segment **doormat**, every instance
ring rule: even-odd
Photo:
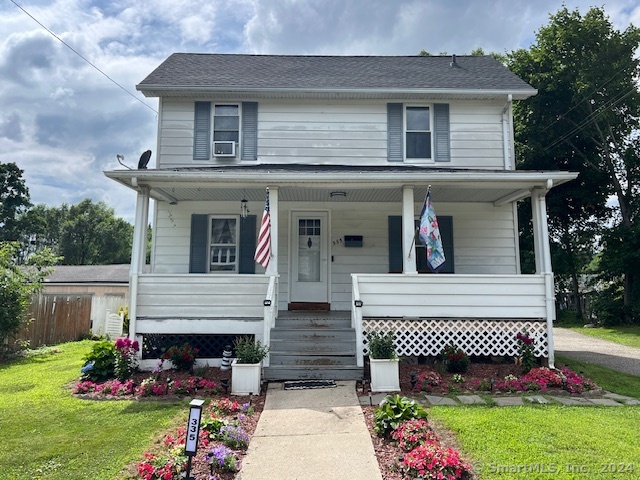
[[[284,382],[284,390],[297,390],[308,389],[329,388],[333,388],[337,386],[334,380],[306,380],[302,381],[288,381]]]

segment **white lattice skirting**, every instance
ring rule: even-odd
[[[362,320],[365,345],[365,354],[368,353],[366,343],[366,332],[373,331],[380,333],[394,332],[396,352],[399,356],[421,355],[430,356],[437,356],[447,344],[452,343],[465,351],[468,355],[483,356],[518,356],[518,342],[515,335],[525,329],[534,340],[535,356],[548,358],[548,348],[546,322],[527,320],[486,320],[482,319],[462,320],[420,319],[375,319],[367,318]]]

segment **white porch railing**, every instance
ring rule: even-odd
[[[136,316],[151,318],[263,318],[265,300],[271,277],[262,275],[211,275],[189,274],[147,274],[138,276],[137,303]]]
[[[543,275],[474,275],[444,274],[424,275],[352,274],[353,291],[352,317],[356,331],[358,358],[360,363],[364,346],[363,332],[371,330],[396,332],[396,350],[399,355],[436,355],[445,344],[452,340],[470,354],[483,355],[513,355],[516,351],[515,334],[525,327],[533,335],[536,343],[536,354],[546,356],[553,344],[547,339],[547,325],[554,318],[553,302],[548,299],[548,279]]]

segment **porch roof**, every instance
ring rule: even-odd
[[[499,205],[528,197],[535,188],[546,190],[577,178],[577,173],[562,171],[515,171],[439,168],[411,165],[383,166],[354,166],[253,164],[171,169],[117,170],[104,172],[107,177],[135,190],[141,187],[149,187],[152,199],[169,202],[194,201],[238,201],[243,197],[250,201],[264,201],[264,187],[278,187],[280,191],[280,201],[319,202],[325,201],[370,202],[402,202],[402,186],[413,186],[417,203],[425,197],[427,187],[431,184],[433,196],[441,202],[490,202]]]

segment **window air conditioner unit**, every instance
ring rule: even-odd
[[[213,141],[213,157],[235,157],[236,155],[235,149],[236,149],[236,141]]]

